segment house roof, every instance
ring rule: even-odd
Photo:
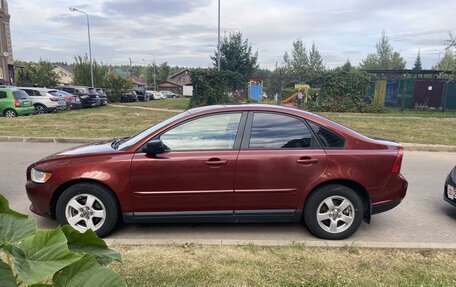
[[[128,77],[129,75],[129,73],[119,68],[115,68],[112,72],[115,74],[120,75],[118,76]]]
[[[59,67],[60,68],[68,72],[69,73],[73,73],[74,69],[74,67],[70,65],[54,65],[53,68]]]
[[[145,86],[145,84],[144,80],[143,80],[140,78],[136,76],[132,76],[131,79],[132,83],[137,85],[144,86]]]
[[[160,86],[164,87],[177,86],[182,87],[183,85],[170,80],[166,80],[161,82],[157,85],[160,87]]]
[[[190,70],[186,68],[187,69],[184,69],[170,76],[169,75],[169,79],[170,79],[178,75],[185,73],[185,72],[190,73]]]

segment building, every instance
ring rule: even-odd
[[[73,68],[72,66],[68,66],[54,65],[52,70],[58,75],[59,79],[59,85],[70,85],[73,81],[74,76],[73,72]]]
[[[10,27],[10,16],[8,12],[8,5],[6,0],[0,0],[0,55],[1,59],[0,64],[0,84],[10,84],[14,83],[14,65],[13,60],[12,45]]]
[[[190,71],[189,69],[184,69],[179,72],[172,75],[166,80],[159,83],[158,85],[158,89],[162,91],[163,90],[167,90],[181,95],[184,94],[184,87],[190,87],[192,84],[191,80]]]

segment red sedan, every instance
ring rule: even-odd
[[[63,224],[68,224],[82,232],[90,228],[100,236],[107,236],[121,218],[126,223],[149,222],[288,222],[303,221],[313,235],[327,239],[344,239],[353,234],[359,227],[363,219],[368,223],[372,214],[386,211],[398,205],[406,194],[407,182],[400,173],[403,151],[402,146],[393,142],[366,137],[343,126],[311,113],[277,106],[259,105],[240,105],[236,106],[212,106],[189,110],[154,126],[132,137],[82,146],[63,151],[36,162],[27,169],[27,194],[32,203],[31,210],[40,215],[49,215]]]

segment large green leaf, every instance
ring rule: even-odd
[[[77,254],[71,253],[68,248],[66,238],[60,228],[53,230],[44,230],[36,232],[35,234],[26,238],[16,246],[13,246],[9,252],[14,258],[14,267],[20,279],[28,284],[35,284],[51,276],[56,272],[61,269],[80,259],[82,256]]]
[[[77,231],[70,226],[68,225],[62,227],[62,230],[66,237],[68,241],[68,245],[69,249],[73,252],[82,253],[86,253],[94,255],[96,259],[100,264],[105,265],[109,264],[114,260],[121,262],[121,257],[120,253],[114,250],[108,248],[108,247],[104,241],[96,235],[96,233],[91,230],[81,233]]]
[[[12,271],[9,265],[5,263],[0,259],[0,286],[3,287],[16,287],[18,286],[15,279]]]
[[[17,217],[26,218],[29,216],[22,214],[10,209],[8,200],[1,194],[0,195],[0,214],[7,214],[12,215]]]
[[[6,214],[0,214],[0,245],[4,243],[12,243],[17,242],[35,233],[37,229],[36,224],[36,220],[27,218],[19,217],[14,215]]]
[[[53,278],[54,287],[91,287],[95,286],[100,287],[107,287],[126,286],[126,285],[122,278],[117,273],[110,269],[101,266],[97,261],[94,256],[88,254],[78,261],[66,267],[57,273]]]

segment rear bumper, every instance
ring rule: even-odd
[[[32,114],[35,114],[36,112],[35,108],[32,105],[31,107],[21,108],[17,108],[15,109],[18,115],[20,116],[24,116]]]
[[[375,214],[384,212],[392,209],[399,205],[402,201],[406,195],[408,183],[404,177],[400,174],[396,174],[391,176],[385,186],[380,189],[375,189],[375,202],[372,198],[371,209],[371,214]],[[373,197],[371,194],[371,198]]]

